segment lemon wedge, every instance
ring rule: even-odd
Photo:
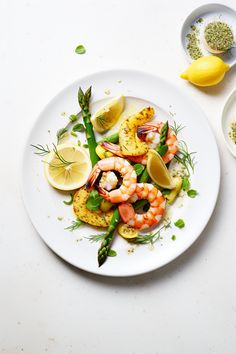
[[[91,121],[95,130],[100,133],[104,132],[108,130],[113,126],[114,126],[124,109],[125,101],[125,100],[124,96],[118,96],[110,101],[104,106],[100,109],[91,117]]]
[[[175,186],[172,179],[170,174],[161,156],[155,151],[156,150],[150,149],[148,153],[147,166],[147,170],[149,175],[154,182],[161,187],[165,188],[170,189],[174,188]]]
[[[222,81],[226,73],[230,68],[228,64],[224,63],[224,61],[218,57],[214,56],[204,56],[192,62],[189,66],[186,71],[181,74],[180,77],[191,82],[192,83],[198,86],[212,86],[217,84]]]
[[[44,161],[45,170],[45,174],[48,181],[54,188],[61,190],[74,190],[79,188],[85,184],[92,169],[90,159],[85,149],[71,143],[65,143],[59,145],[52,150]]]

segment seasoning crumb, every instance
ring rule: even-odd
[[[64,117],[66,116],[66,112],[61,112],[61,116]]]
[[[196,23],[201,23],[205,20],[202,18],[198,18],[200,19],[196,20]]]
[[[127,251],[128,253],[129,254],[133,254],[135,250],[135,248],[134,247],[130,247],[130,249],[129,247]]]
[[[231,121],[230,125],[230,129],[229,136],[234,144],[236,144],[236,120],[232,121]]]
[[[63,218],[62,216],[58,216],[57,218],[60,222],[61,220],[62,222]]]
[[[48,130],[49,135],[51,132],[51,130]]]
[[[109,89],[105,90],[104,89],[104,93],[107,95],[111,95],[109,94],[111,93]]]
[[[83,240],[82,236],[81,238],[77,238],[76,241],[77,242],[79,242]]]
[[[199,32],[198,28],[194,25],[191,26],[191,30],[187,35],[187,49],[189,54],[191,58],[195,60],[203,56],[201,49],[199,47],[200,40],[199,39]]]
[[[116,82],[121,83],[122,83],[122,80],[119,80]]]

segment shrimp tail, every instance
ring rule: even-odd
[[[93,187],[101,171],[96,165],[95,167],[91,172],[86,184],[86,189],[91,190]]]
[[[147,123],[143,125],[138,127],[137,129],[137,133],[138,137],[142,140],[145,140],[146,135],[149,133],[154,132],[158,132],[160,128],[160,124],[158,123]]]
[[[120,150],[120,146],[116,144],[109,142],[104,141],[104,142],[101,143],[101,145],[105,150],[109,151],[115,155],[120,156],[118,157],[123,157],[123,156]]]

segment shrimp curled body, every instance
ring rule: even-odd
[[[100,173],[104,171],[118,171],[123,180],[121,185],[119,188],[108,191],[100,186],[97,187],[99,194],[105,199],[113,203],[117,203],[124,202],[129,199],[130,196],[134,193],[136,186],[137,176],[132,165],[126,160],[122,158],[118,157],[110,157],[101,160],[95,165],[89,177],[86,185],[87,189],[91,189],[94,185]]]
[[[128,201],[128,203],[121,203],[118,208],[122,219],[124,223],[128,224],[130,226],[140,230],[149,228],[160,221],[164,213],[165,209],[165,199],[161,192],[157,188],[151,184],[147,183],[137,183],[136,188],[134,193]],[[150,204],[148,211],[142,214],[135,213],[132,203],[139,199],[146,199]]]

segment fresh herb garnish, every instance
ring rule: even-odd
[[[97,242],[101,241],[105,238],[106,234],[107,233],[101,233],[103,234],[90,235],[89,237],[85,237],[91,242]]]
[[[190,198],[195,198],[198,194],[198,192],[196,190],[192,189],[188,191],[187,194]]]
[[[141,175],[142,171],[143,173],[144,167],[142,164],[136,164],[133,166],[135,171],[137,175],[137,176]]]
[[[161,233],[162,231],[167,229],[171,227],[171,222],[169,222],[164,225],[158,230],[155,232],[154,232],[147,234],[143,234],[145,235],[140,234],[135,238],[134,242],[138,244],[153,244],[162,238]]]
[[[73,131],[72,130],[70,134],[75,137],[79,136]]]
[[[66,127],[59,129],[56,134],[57,138],[57,142],[59,143],[60,141],[65,135],[68,131],[68,128]]]
[[[186,170],[188,174],[187,178],[188,177],[190,176],[190,168],[194,173],[194,168],[196,163],[195,160],[195,156],[192,156],[197,153],[195,152],[189,152],[188,149],[187,144],[183,141],[179,141],[179,149],[178,154],[174,157],[177,161],[179,163],[183,165],[183,166]]]
[[[58,164],[55,164],[49,163],[45,161],[44,162],[49,164],[51,167],[58,168],[66,166],[69,166],[75,162],[73,161],[69,161],[67,160],[59,153],[57,148],[55,144],[53,144],[53,151],[56,156],[56,159],[60,161]]]
[[[178,219],[174,224],[175,226],[179,228],[183,228],[185,226],[185,222],[181,219]]]
[[[50,153],[50,150],[47,144],[45,148],[43,145],[39,144],[36,145],[32,144],[30,145],[36,149],[36,152],[33,152],[37,155],[44,156]]]
[[[117,254],[115,250],[111,249],[109,249],[108,252],[107,256],[108,255],[110,257],[115,257]]]
[[[180,131],[186,127],[181,125],[182,124],[177,124],[175,120],[173,124],[173,125],[170,126],[170,127],[176,136],[177,136]]]
[[[87,144],[83,144],[84,149],[85,148],[88,148],[90,146]]]
[[[86,205],[87,209],[92,210],[90,211],[95,211],[99,210],[100,205],[103,198],[99,195],[98,191],[94,189],[94,190],[91,191],[87,200]]]
[[[79,139],[77,142],[78,147],[79,146],[81,146],[81,143]]]
[[[85,53],[86,51],[85,47],[84,46],[80,44],[80,45],[77,46],[75,50],[75,53],[80,54],[80,55]]]
[[[70,200],[68,201],[64,201],[62,202],[66,205],[71,205],[73,202],[73,194],[70,194]]]
[[[184,191],[188,191],[190,186],[190,184],[189,177],[185,176],[184,178],[183,176],[182,184],[182,188]]]
[[[74,125],[72,129],[74,132],[81,132],[85,131],[85,128],[83,124],[82,123],[78,123]]]
[[[72,232],[73,231],[79,228],[83,223],[80,219],[77,218],[77,219],[71,222],[73,223],[69,226],[64,229],[67,230],[68,230]]]
[[[171,238],[173,241],[176,240],[176,236],[174,235],[173,234]]]

